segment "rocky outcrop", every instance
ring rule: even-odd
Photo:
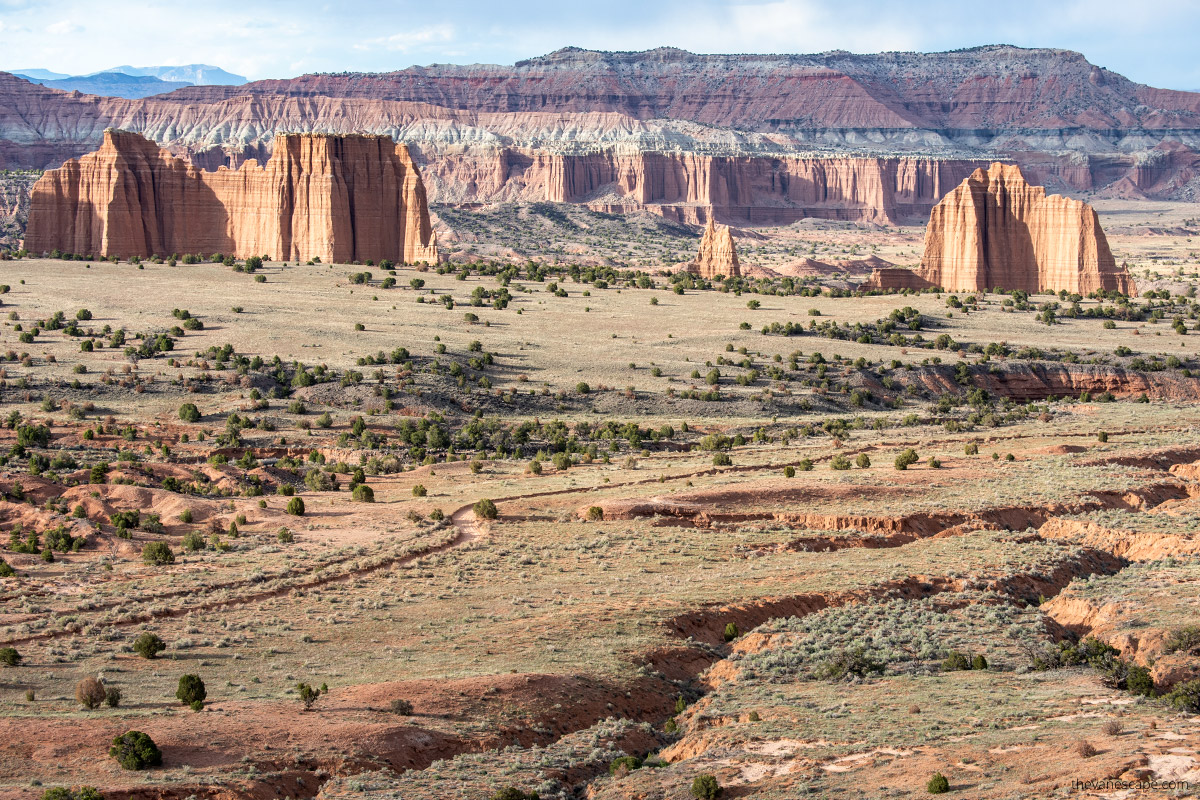
[[[978,169],[934,208],[926,231],[925,248],[918,277],[944,289],[970,291],[999,288],[1032,292],[1048,290],[1086,294],[1097,291],[1117,291],[1132,295],[1136,290],[1127,270],[1116,265],[1094,209],[1080,201],[1046,193],[1043,187],[1029,185],[1017,166],[994,163],[988,170]]]
[[[53,251],[120,257],[217,252],[238,256],[267,255],[283,260],[364,261],[436,262],[438,255],[421,177],[405,146],[379,136],[283,134],[276,137],[272,157],[262,166],[252,159],[235,170],[203,171],[136,134],[109,129],[99,150],[46,173],[33,187],[25,247],[35,253]]]
[[[900,267],[885,267],[873,270],[868,278],[860,287],[863,291],[888,291],[919,290],[933,288],[934,284],[923,277],[919,271]]]
[[[688,267],[688,271],[705,279],[711,279],[718,276],[731,277],[740,277],[741,271],[733,238],[728,226],[723,225],[717,226],[710,218],[702,237],[698,253],[695,259]]]

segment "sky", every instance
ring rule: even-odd
[[[1199,0],[999,0],[987,4],[963,0],[621,0],[582,3],[577,0],[453,0],[330,2],[319,0],[207,0],[203,3],[133,0],[0,0],[0,69],[44,68],[69,74],[85,74],[128,63],[137,66],[207,63],[253,79],[289,77],[307,72],[390,71],[419,63],[510,63],[568,46],[610,50],[639,50],[669,45],[700,53],[808,53],[839,49],[862,53],[890,50],[940,51],[993,43],[1070,49],[1084,53],[1090,61],[1142,83],[1165,88],[1200,90],[1200,60],[1193,55],[1200,30]]]

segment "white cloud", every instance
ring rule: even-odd
[[[45,31],[49,34],[56,36],[67,36],[81,32],[85,29],[80,25],[70,20],[60,20],[46,26]]]
[[[400,32],[384,37],[379,37],[368,41],[366,49],[372,49],[372,45],[396,52],[408,52],[412,50],[426,48],[430,45],[451,42],[454,38],[454,27],[448,24],[439,24],[413,30]]]

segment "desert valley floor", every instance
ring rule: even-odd
[[[910,265],[920,256],[922,229],[807,222],[738,232],[742,260],[768,276],[712,283],[653,272],[690,256],[695,230],[645,215],[629,220],[549,203],[474,212],[437,208],[455,261],[433,268],[267,262],[251,275],[238,266],[33,259],[0,261],[1,506],[4,539],[0,644],[15,651],[0,671],[0,798],[38,798],[50,786],[99,786],[111,798],[490,798],[509,787],[546,798],[687,798],[697,776],[712,775],[730,798],[922,797],[936,772],[959,798],[1194,796],[1200,775],[1200,286],[1200,215],[1192,204],[1095,200],[1118,262],[1127,262],[1141,294],[1128,304],[1062,295],[916,293],[856,295],[846,282],[873,257]],[[114,737],[132,729],[148,733],[162,750],[162,768],[132,773],[107,755]],[[197,711],[175,697],[181,675],[199,675],[207,692]],[[97,677],[113,703],[81,708],[76,687]],[[147,659],[133,643],[150,632],[164,647]],[[810,272],[785,277],[799,258]]]

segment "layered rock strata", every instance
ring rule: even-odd
[[[100,149],[44,174],[32,190],[25,247],[35,253],[53,251],[123,257],[178,253],[222,253],[242,257],[264,254],[282,260],[364,261],[435,262],[438,257],[421,176],[405,147],[384,136],[279,134],[271,157],[263,166],[251,159],[239,168],[205,172],[132,132],[107,130]]]

